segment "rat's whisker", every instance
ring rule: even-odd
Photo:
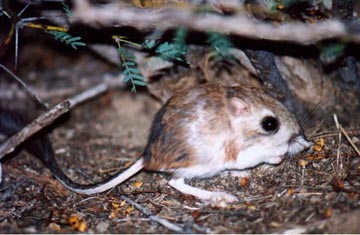
[[[303,114],[299,115],[299,119],[298,117],[299,122],[302,127],[302,128],[306,130],[312,123],[313,118],[314,120],[314,115],[315,113],[319,108],[322,104],[323,102],[321,101],[315,105],[313,105],[315,106],[308,111],[309,112],[304,112]],[[322,122],[325,120],[322,120],[321,123],[322,125]]]
[[[313,133],[308,134],[307,137],[309,139],[314,139],[322,137],[325,137],[334,136],[338,134],[338,131],[335,126],[333,126],[328,128],[327,128],[320,131],[319,128],[315,128],[312,132]]]

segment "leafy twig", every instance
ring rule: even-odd
[[[228,37],[224,34],[219,33],[215,32],[212,32],[208,33],[208,40],[214,50],[216,54],[214,55],[218,58],[225,59],[234,59],[233,55],[230,52],[230,50],[234,47],[232,43]]]
[[[177,47],[176,44],[167,42],[161,44],[157,47],[156,52],[160,54],[161,57],[167,60],[174,60],[183,61],[182,57],[186,54],[185,50],[182,48]]]
[[[184,60],[183,58],[186,53],[187,49],[187,44],[186,46],[185,40],[187,35],[187,31],[185,28],[181,27],[175,31],[175,35],[172,43],[168,42],[166,42],[159,44],[158,43],[155,39],[146,39],[143,44],[143,47],[147,49],[151,49],[156,48],[155,52],[159,54],[163,59],[168,60],[177,60],[183,62]]]
[[[63,9],[67,18],[68,22],[72,23],[73,19],[72,21],[72,14],[68,4],[64,1],[66,0],[64,0],[60,3],[62,3]]]
[[[133,56],[129,54],[127,50],[121,46],[121,42],[124,42],[132,45],[137,47],[141,47],[141,45],[130,41],[126,40],[124,36],[113,36],[118,46],[118,49],[122,63],[123,69],[124,67],[123,75],[125,75],[124,80],[125,83],[130,81],[132,84],[132,91],[136,93],[136,86],[146,86],[146,83],[144,82],[144,78],[139,69],[137,68],[136,63]]]
[[[46,31],[50,34],[54,35],[56,40],[60,40],[61,42],[65,42],[66,44],[71,45],[71,46],[73,49],[77,49],[77,46],[86,46],[86,43],[80,41],[81,39],[81,37],[74,37],[71,35],[65,32],[56,31],[50,30],[52,31]]]
[[[147,49],[153,49],[157,44],[156,40],[154,39],[146,39],[143,44],[143,47]]]

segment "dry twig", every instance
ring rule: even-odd
[[[0,145],[0,161],[5,155],[14,151],[16,147],[23,143],[27,139],[42,129],[54,122],[58,117],[67,112],[72,108],[77,105],[94,97],[105,92],[110,86],[106,83],[102,83],[85,91],[56,105],[52,108],[37,118],[32,122],[22,129],[21,131],[7,139],[4,143]]]
[[[357,147],[353,142],[346,131],[345,130],[338,122],[336,114],[334,114],[334,118],[336,126],[339,130],[345,137],[350,144],[358,155],[360,156],[360,151]]]
[[[337,116],[338,115],[334,114],[334,121],[338,130],[338,138],[339,142],[338,140],[337,155],[337,162],[336,160],[337,165],[336,170],[342,170],[343,167],[341,155],[341,148],[342,134],[341,136],[342,132],[340,130],[340,125],[338,121]]]
[[[49,107],[49,105],[38,96],[36,94],[33,90],[32,88],[31,88],[23,81],[11,71],[7,68],[4,65],[0,64],[0,68],[1,68],[14,78],[25,90],[28,95],[32,98],[39,104],[43,106],[44,108],[48,109]]]
[[[31,136],[50,124],[56,119],[63,114],[69,111],[70,105],[69,101],[67,100],[55,106],[51,109],[45,113],[41,115],[36,119],[21,130],[21,131],[7,139],[4,143],[0,145],[0,161],[5,155],[14,151],[16,147],[22,143]]]
[[[158,223],[162,225],[170,230],[174,232],[181,233],[191,233],[191,231],[187,231],[178,225],[174,224],[163,218],[157,217],[159,216],[154,215],[148,210],[129,198],[123,195],[119,198],[122,200],[126,200],[125,201],[133,206],[138,210],[147,216],[150,220]]]

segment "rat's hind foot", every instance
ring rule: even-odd
[[[208,201],[212,204],[218,205],[221,206],[228,203],[233,203],[238,201],[238,198],[233,195],[229,194],[225,192],[213,192],[197,188],[189,185],[184,182],[184,178],[180,178],[178,179],[171,179],[169,182],[170,185],[181,192],[185,194],[193,195],[194,196],[202,200]]]
[[[224,192],[212,192],[212,195],[210,199],[210,202],[212,205],[223,206],[229,203],[234,203],[239,201],[237,197],[231,194]]]

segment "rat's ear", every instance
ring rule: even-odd
[[[250,113],[250,105],[244,101],[236,97],[231,97],[233,98],[228,99],[228,107],[231,114],[236,117],[238,116],[245,115],[249,115]]]

